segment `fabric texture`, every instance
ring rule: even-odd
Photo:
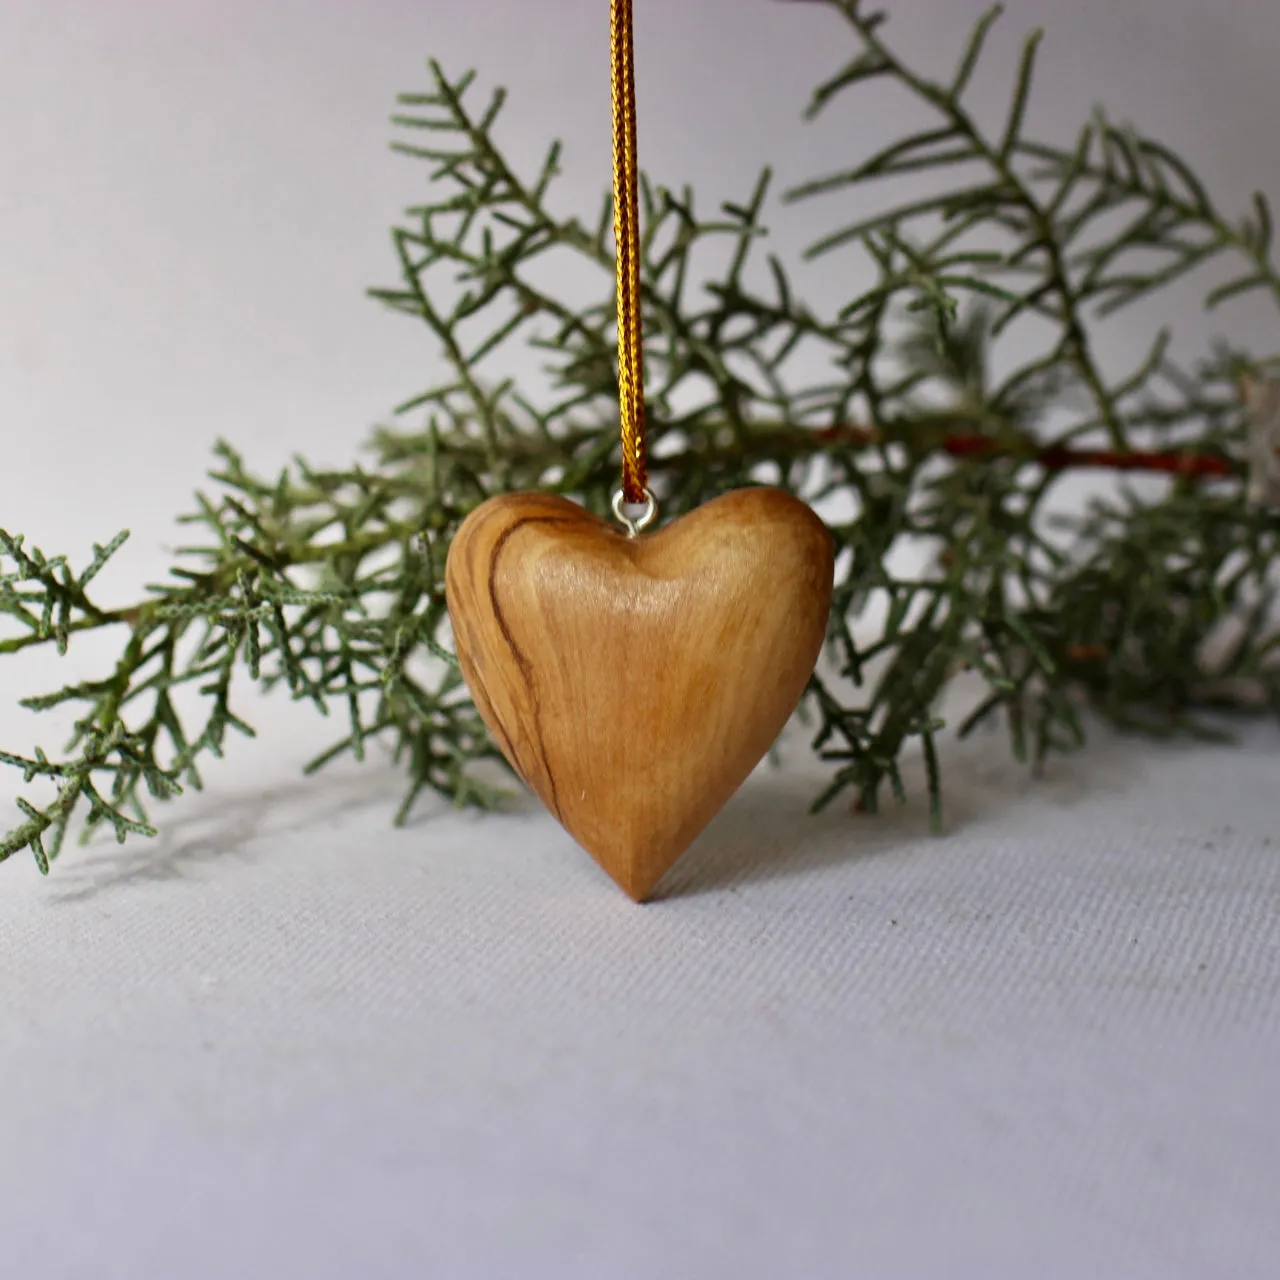
[[[0,1020],[0,1230],[7,1273],[27,1277],[312,1277],[915,1277],[990,1276],[1259,1277],[1280,1267],[1280,865],[1273,775],[1280,733],[1259,727],[1238,747],[1147,746],[1099,736],[1088,752],[1028,782],[997,738],[947,750],[948,830],[931,836],[922,802],[872,815],[805,812],[822,774],[795,748],[780,771],[760,770],[670,876],[660,901],[637,908],[532,804],[498,818],[427,809],[405,830],[388,826],[400,778],[376,765],[306,784],[252,756],[260,776],[171,808],[158,841],[68,850],[46,882],[21,858],[0,875],[3,1016]]]

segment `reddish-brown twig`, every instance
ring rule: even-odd
[[[1006,456],[1020,458],[1049,470],[1084,468],[1148,472],[1198,478],[1218,478],[1243,474],[1243,465],[1234,459],[1218,454],[1183,451],[1128,451],[1075,449],[1064,447],[1037,448],[1032,442],[1012,444],[999,438],[973,433],[946,433],[939,437],[937,447],[954,458],[974,458],[986,456]],[[880,433],[868,427],[849,425],[823,429],[818,434],[825,443],[847,443],[856,447],[873,445],[881,438]]]

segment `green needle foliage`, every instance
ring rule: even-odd
[[[1039,36],[1026,41],[1005,120],[991,132],[969,110],[967,95],[997,10],[981,19],[949,79],[922,76],[885,41],[882,17],[854,0],[808,0],[842,20],[855,48],[845,69],[815,92],[810,111],[865,110],[885,85],[909,93],[931,118],[926,128],[786,194],[874,211],[825,235],[808,256],[849,254],[848,276],[867,285],[829,315],[796,297],[786,264],[761,249],[769,170],[746,199],[703,217],[690,193],[643,184],[643,292],[653,484],[669,518],[743,483],[781,483],[826,511],[840,552],[828,657],[805,697],[815,748],[833,767],[821,804],[846,791],[872,809],[886,788],[901,797],[904,749],[919,739],[936,813],[939,800],[939,701],[960,672],[973,672],[986,690],[958,732],[1001,718],[1017,755],[1034,763],[1082,743],[1085,710],[1142,732],[1208,731],[1218,708],[1280,708],[1280,638],[1273,624],[1278,514],[1246,500],[1247,460],[1256,454],[1239,380],[1264,378],[1276,353],[1215,352],[1190,369],[1173,364],[1168,332],[1153,333],[1146,357],[1118,374],[1099,357],[1099,325],[1214,260],[1234,264],[1204,300],[1211,307],[1254,290],[1280,301],[1268,205],[1260,195],[1246,218],[1223,216],[1190,169],[1168,148],[1097,113],[1064,148],[1026,136],[1026,112]],[[199,533],[166,580],[129,608],[98,603],[97,582],[126,535],[94,548],[83,570],[0,532],[0,654],[51,643],[63,652],[85,630],[120,628],[124,652],[104,676],[23,701],[28,708],[74,707],[75,734],[61,755],[0,753],[50,798],[18,801],[23,821],[0,840],[0,859],[27,847],[45,871],[78,815],[85,833],[152,834],[146,803],[200,785],[203,762],[250,727],[233,708],[246,680],[285,688],[335,721],[333,744],[309,767],[385,742],[409,773],[401,820],[424,789],[463,804],[496,804],[481,765],[498,759],[450,654],[442,571],[452,531],[477,504],[498,492],[536,488],[566,493],[605,514],[619,470],[610,202],[590,221],[551,212],[558,146],[531,172],[510,162],[493,140],[504,94],[476,103],[471,74],[453,80],[432,62],[428,90],[400,98],[401,149],[427,167],[430,197],[393,230],[400,281],[374,296],[431,329],[447,374],[403,406],[399,426],[375,431],[364,463],[329,472],[298,461],[276,477],[259,476],[225,443],[188,523]],[[1077,515],[1055,515],[1050,500],[1061,477],[1078,465],[1153,472],[1156,486],[1114,487]],[[545,281],[566,279],[569,258],[595,275],[595,300],[573,301]],[[540,353],[542,386],[516,382],[506,362],[517,346]],[[712,280],[700,267],[708,248],[728,265]],[[904,546],[926,554],[909,574],[898,568]],[[927,181],[909,197],[893,195],[902,179]]]

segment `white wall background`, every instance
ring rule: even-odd
[[[89,541],[130,525],[135,539],[99,591],[122,598],[162,571],[175,513],[186,508],[217,436],[227,436],[266,469],[295,452],[339,464],[394,403],[432,380],[435,355],[425,328],[379,309],[362,291],[395,280],[386,227],[421,194],[423,168],[387,150],[394,93],[425,86],[428,54],[456,73],[469,65],[512,91],[503,137],[533,167],[552,136],[566,140],[562,206],[592,212],[610,177],[606,1],[597,0],[0,0],[0,525],[78,558]],[[1280,6],[1265,0],[1010,0],[980,93],[984,108],[1001,108],[1016,43],[1036,23],[1048,28],[1031,127],[1066,141],[1095,101],[1163,136],[1186,155],[1227,207],[1241,207],[1256,185],[1280,197],[1280,132],[1275,129]],[[761,162],[778,166],[777,188],[852,159],[901,122],[893,105],[864,90],[812,126],[799,119],[811,87],[840,65],[853,45],[836,17],[816,7],[765,0],[639,0],[637,37],[642,163],[663,182],[695,181],[704,202],[745,195]],[[891,35],[924,66],[944,72],[982,6],[978,0],[896,0]],[[791,257],[840,213],[832,206],[777,211],[775,248]],[[42,653],[0,672],[4,702],[70,673]],[[829,264],[802,277],[820,297],[850,296],[848,281]],[[1225,318],[1237,336],[1262,321],[1246,308]],[[1187,313],[1191,349],[1201,341],[1202,320]],[[1120,332],[1118,346],[1142,347],[1148,334]],[[72,667],[107,651],[78,645]]]

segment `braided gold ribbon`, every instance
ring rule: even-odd
[[[648,499],[641,327],[636,105],[635,101],[632,0],[611,0],[611,81],[613,116],[614,228],[615,236],[620,426],[622,442],[622,500],[630,504],[644,504]]]

